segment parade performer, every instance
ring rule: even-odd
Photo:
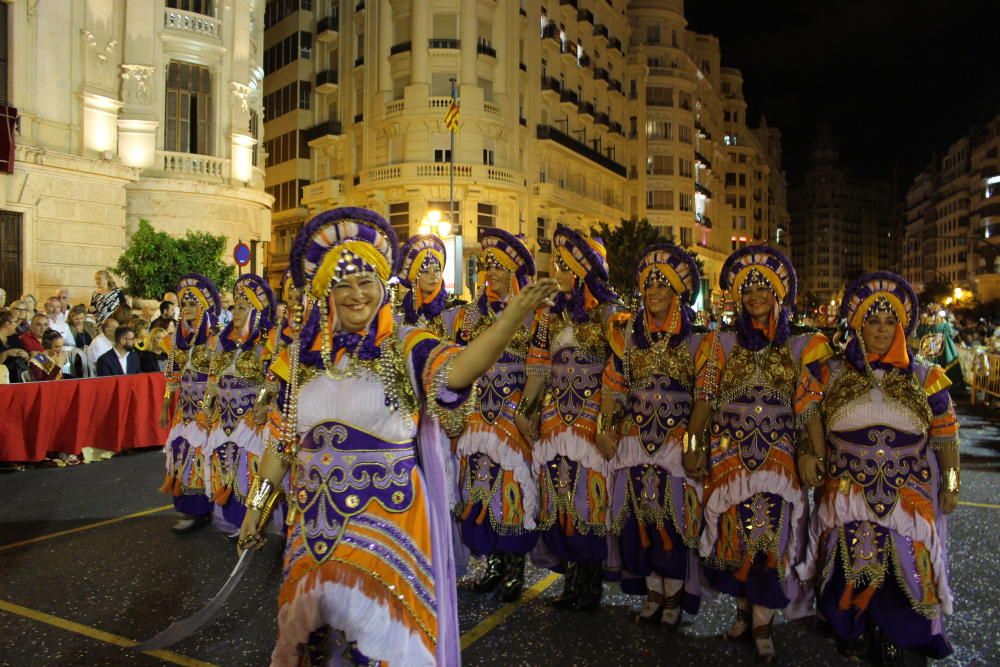
[[[818,591],[817,610],[832,628],[842,651],[862,658],[868,643],[882,664],[895,664],[905,648],[939,660],[952,652],[943,630],[943,615],[952,613],[953,596],[949,586],[945,516],[957,506],[959,486],[959,454],[958,425],[948,388],[950,383],[942,367],[916,363],[907,350],[906,340],[916,327],[919,310],[915,292],[901,276],[879,271],[859,278],[846,292],[839,312],[848,325],[848,340],[843,355],[830,363],[830,379],[803,388],[812,395],[822,395],[821,411],[827,436],[825,445],[815,446],[811,456],[828,465],[829,475],[818,494],[811,541]]]
[[[211,482],[210,489],[215,504],[214,521],[217,527],[227,533],[236,533],[242,524],[251,475],[256,471],[259,459],[264,453],[264,425],[255,421],[253,407],[263,396],[265,373],[269,360],[265,348],[275,311],[275,300],[271,288],[262,277],[248,273],[237,279],[233,289],[232,319],[216,339],[212,355],[211,372],[206,391],[208,409],[215,418],[204,452]]]
[[[606,333],[611,318],[619,309],[620,300],[607,284],[609,278],[605,247],[599,239],[587,239],[569,227],[559,226],[553,235],[555,273],[560,292],[554,305],[536,316],[533,337],[526,364],[528,378],[518,410],[517,424],[529,441],[539,439],[533,454],[539,482],[539,530],[541,539],[532,556],[536,563],[565,573],[563,591],[554,603],[557,608],[591,611],[599,607],[603,589],[603,562],[607,556],[607,524],[609,504],[608,460],[614,453],[599,451],[596,439],[601,403],[601,375],[610,354]]]
[[[700,338],[692,335],[693,303],[700,291],[700,275],[694,257],[672,243],[650,246],[639,260],[635,276],[643,304],[638,313],[612,328],[611,347],[614,353],[604,369],[602,411],[605,423],[621,424],[597,434],[603,449],[618,451],[612,462],[611,523],[621,561],[623,591],[648,595],[636,619],[678,628],[683,610],[695,615],[700,603],[698,545],[701,529],[701,484],[684,473],[681,451],[693,400],[695,350]]]
[[[479,407],[470,417],[455,450],[459,458],[458,507],[462,540],[473,554],[487,557],[486,572],[473,588],[481,593],[497,591],[501,601],[510,602],[520,598],[524,584],[525,556],[535,545],[537,538],[535,531],[538,503],[537,481],[532,472],[531,444],[523,438],[514,421],[525,383],[525,361],[531,337],[532,314],[530,312],[497,362],[477,381],[476,390]],[[535,266],[530,251],[521,239],[505,231],[493,228],[484,230],[480,239],[482,246],[481,266],[485,274],[484,290],[476,301],[462,307],[455,321],[455,339],[462,344],[468,344],[489,328],[534,276]]]
[[[809,404],[794,402],[801,377],[822,377],[832,350],[822,334],[790,335],[789,320],[796,294],[796,276],[790,261],[780,252],[767,246],[749,246],[733,253],[724,264],[719,282],[737,306],[736,331],[706,334],[696,353],[695,403],[689,423],[684,467],[693,477],[706,476],[703,500],[704,525],[700,546],[708,581],[717,589],[737,599],[737,618],[723,637],[735,641],[753,639],[759,661],[770,662],[776,657],[771,627],[775,610],[782,610],[789,619],[810,614],[811,597],[796,571],[806,554],[808,501],[796,468],[796,414],[802,414]],[[822,424],[814,411],[805,425],[814,442],[822,438]]]
[[[444,285],[443,275],[446,259],[446,249],[442,241],[436,235],[424,234],[411,237],[401,248],[399,268],[396,273],[401,285],[409,290],[403,298],[401,305],[401,319],[403,324],[427,329],[440,338],[453,338],[453,325],[458,309],[446,309],[449,295]]]
[[[181,305],[181,319],[173,340],[163,340],[169,356],[166,373],[167,386],[160,418],[161,426],[167,427],[172,399],[176,393],[178,401],[166,442],[166,476],[161,491],[174,496],[174,508],[184,516],[173,527],[174,532],[187,532],[206,525],[210,520],[213,504],[206,490],[206,475],[203,452],[206,446],[210,426],[208,417],[203,410],[206,386],[211,369],[211,351],[214,345],[215,328],[221,301],[215,285],[205,276],[192,273],[181,277],[176,291]]]
[[[270,368],[283,379],[281,430],[269,444],[248,496],[248,512],[240,533],[239,548],[257,547],[286,470],[291,466],[288,531],[283,580],[279,595],[278,640],[271,659],[274,665],[387,662],[392,665],[457,665],[460,659],[451,534],[444,465],[447,443],[441,441],[439,421],[459,426],[474,403],[470,387],[500,356],[526,316],[556,291],[550,280],[526,288],[491,328],[464,348],[441,340],[426,330],[395,324],[387,289],[397,244],[392,227],[379,215],[361,208],[343,208],[321,213],[304,226],[294,244],[291,259],[296,286],[308,290],[322,312],[317,327],[302,329]]]
[[[919,354],[930,363],[935,364],[943,368],[951,382],[950,393],[960,397],[968,393],[955,340],[956,336],[954,328],[943,310],[931,313],[917,326],[916,335],[920,342]]]

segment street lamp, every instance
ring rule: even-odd
[[[463,254],[461,233],[452,236],[452,225],[439,210],[429,209],[419,225],[418,230],[421,235],[434,234],[442,240],[446,249],[446,266],[442,267],[442,271],[447,289],[454,294],[456,289],[461,290],[463,284],[462,280]]]
[[[440,211],[431,208],[425,215],[420,225],[418,230],[421,235],[434,234],[443,239],[451,235],[451,223],[446,220],[442,220],[442,215]]]

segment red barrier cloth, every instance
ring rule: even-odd
[[[139,374],[86,379],[0,385],[0,461],[41,461],[49,451],[79,455],[86,446],[118,452],[133,448],[164,445],[168,431],[159,427],[159,414],[165,387],[165,377],[159,373]]]

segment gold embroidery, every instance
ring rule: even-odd
[[[765,396],[782,401],[782,405],[790,405],[794,394],[797,378],[797,370],[788,346],[773,347],[769,346],[755,352],[747,349],[740,345],[736,345],[725,365],[721,384],[722,390],[721,395],[715,401],[717,405],[726,405],[741,396],[749,394],[755,387],[765,387]]]
[[[685,343],[670,347],[668,338],[664,338],[645,349],[629,346],[625,352],[631,373],[627,380],[628,386],[632,389],[639,389],[648,385],[650,379],[655,375],[664,375],[680,383],[686,388],[693,386],[694,374],[693,363]]]
[[[552,347],[561,337],[560,335],[566,327],[572,327],[575,350],[588,359],[605,360],[607,355],[607,344],[601,308],[593,308],[588,314],[588,320],[581,323],[572,322],[568,311],[563,311],[561,318],[557,317],[550,318],[549,323],[548,337],[550,352],[554,353],[558,351]]]
[[[923,433],[926,434],[933,417],[928,401],[915,373],[903,373],[894,368],[886,372],[881,381],[877,381],[873,374],[862,373],[846,362],[840,365],[831,381],[821,406],[825,424],[829,425],[838,421],[842,414],[867,397],[876,384],[880,387],[886,399],[895,402],[915,418]]]
[[[264,377],[264,368],[259,356],[254,350],[244,350],[237,356],[235,366],[237,375],[241,378],[256,381],[262,381]]]
[[[191,352],[191,366],[198,372],[207,374],[211,372],[211,353],[206,345],[196,345]]]

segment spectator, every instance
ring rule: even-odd
[[[177,301],[177,295],[173,292],[168,292],[163,295],[163,300],[171,302],[174,306],[172,316],[175,323],[179,322],[180,316],[180,312]]]
[[[92,343],[94,338],[91,332],[87,329],[86,322],[86,307],[81,305],[72,307],[67,317],[67,322],[72,340],[73,345],[81,350],[86,348]]]
[[[147,373],[152,372],[162,372],[166,369],[168,358],[168,354],[163,347],[163,341],[168,335],[167,331],[161,327],[154,327],[149,332],[140,349],[140,364],[141,372]],[[137,348],[140,347],[137,343]]]
[[[87,350],[87,358],[92,368],[96,368],[97,361],[101,356],[114,347],[114,333],[119,325],[118,321],[111,317],[103,322],[101,335],[97,336],[90,345]]]
[[[29,315],[28,304],[20,300],[13,302],[11,308],[11,312],[14,317],[16,328],[16,335],[19,337],[27,332],[30,327],[30,319]]]
[[[29,355],[22,347],[16,332],[16,321],[11,311],[1,311],[0,316],[0,362],[9,372],[11,382],[17,383],[22,381],[22,373],[28,370],[27,364]]]
[[[31,293],[22,295],[21,300],[29,310],[29,318],[34,316],[37,312],[37,300]]]
[[[29,361],[29,370],[33,382],[58,380],[62,378],[62,369],[67,363],[66,354],[63,348],[63,339],[61,334],[57,331],[48,328],[42,335],[43,351],[33,354]]]
[[[277,304],[276,312],[274,321],[276,325],[280,325],[285,322],[285,318],[287,313],[287,305],[285,301],[279,301]]]
[[[135,338],[136,342],[145,340],[150,328],[149,322],[145,319],[139,316],[133,316],[128,322],[126,326],[132,329],[135,334]]]
[[[219,325],[220,329],[225,328],[232,320],[233,316],[231,310],[233,304],[231,295],[227,293],[223,293],[222,298],[222,303],[223,307],[219,313]]]
[[[127,326],[127,323],[131,321],[134,316],[132,309],[126,304],[124,304],[119,306],[117,310],[113,313],[112,318],[116,320],[120,323],[125,323],[124,326]]]
[[[49,323],[48,328],[58,331],[63,336],[64,342],[64,349],[75,347],[75,340],[71,333],[69,325],[65,321],[64,315],[61,309],[61,302],[59,297],[51,297],[44,302],[44,311]]]
[[[66,322],[71,308],[69,290],[64,288],[59,290],[57,294],[60,304],[60,321]]]
[[[96,288],[92,296],[90,307],[90,312],[94,313],[97,324],[100,325],[117,311],[122,306],[127,306],[124,294],[117,287],[108,270],[98,270],[94,276]]]
[[[141,373],[139,354],[134,350],[135,340],[135,333],[129,326],[118,326],[114,333],[114,347],[106,352],[98,359],[96,370],[98,376],[109,376],[133,374]]]
[[[2,288],[0,288],[0,310],[4,309],[6,305],[6,300],[7,296],[6,291]]]
[[[49,328],[49,321],[46,315],[39,313],[32,318],[29,331],[20,337],[22,348],[31,354],[39,353],[44,351],[42,340],[44,334]]]
[[[151,328],[161,328],[168,332],[175,323],[174,311],[176,310],[174,303],[165,299],[159,306],[159,316],[151,322]]]

